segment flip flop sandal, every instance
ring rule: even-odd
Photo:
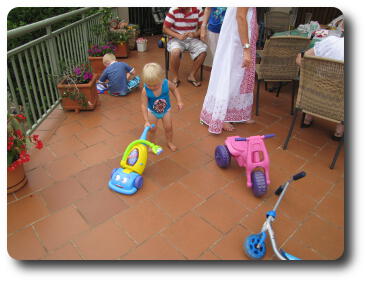
[[[180,83],[180,80],[176,80],[178,81],[172,81],[172,83],[177,87],[175,88],[179,87]]]
[[[193,85],[193,86],[197,87],[201,86],[201,82],[194,80],[187,79],[187,81]]]

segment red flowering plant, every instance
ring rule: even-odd
[[[12,171],[16,169],[15,168],[24,163],[30,161],[30,156],[27,152],[30,144],[34,144],[36,149],[42,149],[43,144],[38,135],[28,135],[25,130],[26,118],[23,114],[9,114],[8,112],[7,117],[7,165],[8,171]]]

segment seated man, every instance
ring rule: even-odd
[[[316,43],[314,47],[306,51],[304,54],[310,56],[315,56],[322,57],[335,60],[344,61],[344,37],[330,36],[321,41]],[[335,132],[333,136],[332,134],[332,139],[338,141],[343,137],[344,133],[344,124],[338,124]],[[301,128],[309,128],[312,124],[312,115],[306,114],[303,122]],[[296,61],[297,65],[301,65],[301,54],[298,54]]]
[[[194,62],[190,74],[186,79],[196,87],[200,86],[202,84],[195,79],[195,74],[204,62],[206,55],[207,45],[199,39],[200,35],[200,29],[203,19],[203,11],[201,8],[193,7],[180,7],[176,8],[170,8],[166,16],[163,26],[163,32],[172,38],[167,42],[167,49],[171,55],[170,64],[173,75],[172,81],[177,87],[180,83],[178,74],[180,63],[181,52],[188,50],[190,53],[191,58]]]

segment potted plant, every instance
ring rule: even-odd
[[[73,110],[78,113],[81,110],[91,110],[95,109],[98,101],[98,97],[96,89],[97,74],[93,74],[90,70],[89,64],[81,64],[76,66],[70,67],[64,67],[64,70],[61,76],[61,80],[57,86],[59,93],[62,99],[61,103],[64,110]]]
[[[88,50],[89,57],[88,58],[91,68],[93,73],[98,74],[98,75],[102,73],[105,67],[102,60],[103,56],[108,53],[113,53],[115,54],[116,49],[116,45],[115,45],[110,41],[103,45],[92,45]]]
[[[23,114],[9,114],[8,112],[7,117],[7,193],[11,193],[16,191],[20,189],[27,183],[27,179],[24,168],[23,164],[30,160],[30,156],[27,152],[28,148],[30,144],[34,144],[36,149],[42,149],[43,144],[38,135],[28,135],[25,130],[26,118]]]
[[[132,50],[136,49],[136,40],[139,36],[140,32],[139,27],[139,25],[133,24],[129,24],[126,28],[128,32],[129,36],[129,42],[128,40],[130,50]]]
[[[114,54],[117,57],[127,58],[129,54],[129,44],[128,46],[129,35],[126,29],[115,29],[111,28],[109,34],[109,39],[116,47]]]

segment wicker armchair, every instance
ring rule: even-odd
[[[300,78],[300,84],[297,97],[295,114],[292,121],[288,134],[283,146],[283,149],[287,149],[289,140],[291,136],[297,116],[298,111],[338,123],[344,123],[344,62],[313,56],[305,56],[302,60]],[[343,138],[335,153],[330,169],[334,168],[338,155],[343,144]]]
[[[265,33],[266,38],[269,38],[273,33],[277,32],[281,32],[289,30],[290,26],[291,17],[290,14],[284,12],[278,11],[270,11],[265,13],[264,17]]]
[[[298,81],[299,67],[296,63],[297,54],[305,50],[310,45],[310,40],[304,37],[292,36],[280,36],[278,37],[272,37],[265,42],[264,48],[261,54],[261,63],[256,65],[257,82],[256,103],[256,115],[259,115],[259,107],[260,85],[262,81],[267,82],[292,82],[292,95],[291,114],[293,114],[293,109],[295,92],[296,82]]]

